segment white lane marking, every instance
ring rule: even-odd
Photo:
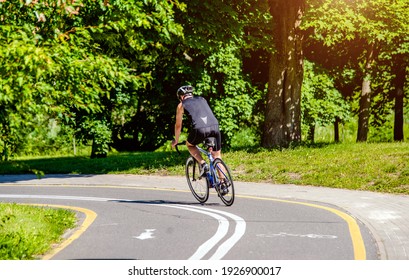
[[[0,198],[15,198],[34,199],[48,199],[67,200],[72,200],[91,201],[99,201],[106,202],[114,199],[109,198],[89,197],[69,196],[63,196],[43,195],[12,195],[2,194],[1,193]]]
[[[337,239],[338,237],[339,236],[331,235],[312,234],[295,234],[289,233],[282,232],[278,233],[262,234],[257,234],[258,237],[299,237],[303,238],[322,239]]]
[[[219,260],[223,258],[234,246],[241,238],[244,234],[246,230],[246,224],[245,220],[238,216],[228,212],[212,209],[207,208],[204,210],[217,213],[227,216],[232,219],[236,222],[236,225],[235,230],[232,236],[218,247],[217,251],[208,259],[210,260]],[[200,208],[198,207],[186,205],[186,207],[191,208]]]
[[[200,246],[197,250],[188,260],[200,260],[227,234],[229,226],[229,223],[227,219],[219,215],[207,212],[210,209],[206,209],[197,207],[193,208],[186,205],[159,205],[161,206],[181,209],[199,213],[210,216],[218,220],[219,224],[218,228],[215,234],[208,240]]]
[[[156,238],[153,235],[155,230],[157,229],[145,229],[145,232],[142,233],[138,236],[136,236],[132,237],[138,239],[143,240]]]
[[[219,246],[217,250],[210,258],[214,260],[221,259],[238,241],[244,235],[246,228],[245,220],[240,217],[230,213],[218,210],[187,205],[150,204],[149,204],[148,205],[177,208],[190,211],[196,212],[210,216],[219,221],[219,226],[214,236],[201,245],[193,255],[189,259],[195,260],[203,258],[212,248],[216,246],[219,241],[228,233],[229,223],[227,219],[219,215],[211,213],[210,212],[218,213],[226,216],[234,220],[236,223],[234,234],[227,240]],[[92,197],[63,196],[43,195],[14,195],[0,194],[0,198],[15,198],[48,199],[71,200],[94,201],[99,201],[103,202],[116,201],[132,202],[134,200],[108,198]]]

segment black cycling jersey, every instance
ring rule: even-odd
[[[207,102],[203,97],[199,96],[195,96],[191,98],[185,98],[182,102],[183,107],[191,123],[193,129],[198,129],[218,125],[218,122],[209,106]]]

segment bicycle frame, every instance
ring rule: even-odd
[[[207,175],[208,178],[212,188],[214,188],[219,183],[218,180],[217,176],[212,176],[216,173],[214,172],[217,172],[213,165],[214,159],[211,153],[211,149],[210,151],[208,151],[198,146],[196,146],[201,153],[206,155],[208,157],[209,161],[209,167],[210,171]]]

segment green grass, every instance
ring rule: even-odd
[[[249,181],[259,181],[275,183],[287,183],[303,185],[309,185],[360,190],[376,191],[390,193],[402,193],[409,194],[409,144],[403,143],[387,143],[383,144],[333,144],[318,148],[308,148],[302,147],[291,150],[279,151],[266,151],[255,154],[240,152],[232,154],[232,159],[237,179]]]
[[[0,203],[0,260],[24,260],[35,259],[44,254],[51,249],[52,245],[61,241],[62,234],[68,229],[74,227],[76,223],[75,213],[67,210],[32,206],[28,205],[21,205],[5,203]]]
[[[409,143],[350,143],[348,144],[318,144],[311,147],[301,146],[293,149],[277,150],[266,150],[262,149],[227,151],[223,153],[223,159],[229,164],[236,180],[258,182],[263,182],[320,186],[338,188],[409,194]],[[111,153],[107,158],[91,159],[87,156],[67,157],[22,158],[7,162],[0,162],[0,174],[20,174],[24,173],[49,174],[146,174],[153,175],[184,176],[184,163],[188,154],[185,148],[181,156],[173,151],[129,153]]]

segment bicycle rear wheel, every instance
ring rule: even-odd
[[[219,184],[216,188],[217,191],[220,198],[226,206],[230,206],[233,204],[235,196],[234,185],[229,168],[228,167],[220,158],[216,158],[213,163],[214,168],[215,172],[214,176],[217,176]]]
[[[208,200],[209,194],[209,183],[207,177],[200,177],[200,170],[198,162],[192,157],[189,157],[186,162],[186,176],[189,187],[193,195],[200,203],[204,203]]]

